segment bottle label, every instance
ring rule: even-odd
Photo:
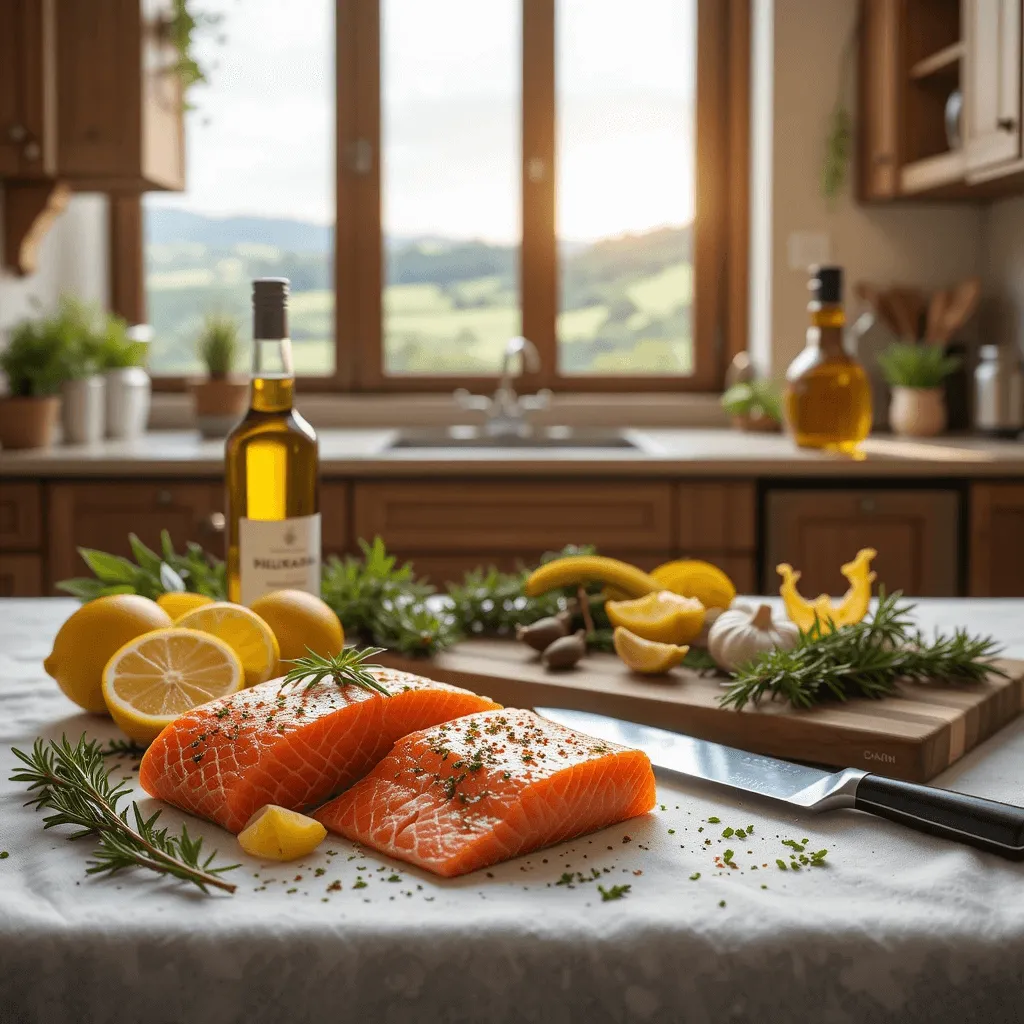
[[[269,592],[285,589],[297,589],[319,596],[321,579],[321,518],[318,514],[272,521],[243,518],[239,519],[239,563],[241,604],[248,605]]]

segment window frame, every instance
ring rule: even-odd
[[[542,361],[539,372],[524,376],[521,387],[573,393],[644,392],[709,392],[721,389],[729,359],[747,346],[749,167],[750,0],[698,0],[693,330],[694,373],[690,375],[569,375],[557,373],[558,260],[555,217],[556,139],[555,0],[522,0],[522,235],[519,266],[523,334],[536,344]],[[336,209],[334,261],[335,368],[332,375],[300,377],[302,391],[368,394],[452,392],[457,386],[483,392],[493,388],[499,373],[472,376],[388,375],[383,370],[383,246],[381,216],[380,0],[336,0]],[[110,203],[110,308],[136,323],[145,317],[141,196],[118,195]],[[156,376],[153,387],[164,392],[184,389],[186,378]],[[541,181],[531,181],[526,171],[528,161],[539,158],[547,169]]]

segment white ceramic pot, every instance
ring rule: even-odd
[[[148,421],[151,396],[151,380],[147,372],[141,367],[129,367],[111,370],[106,373],[106,431],[108,437],[125,440],[138,438],[145,432]]]
[[[942,433],[947,424],[947,413],[943,388],[914,388],[893,386],[888,418],[892,429],[897,435],[916,437],[930,437]]]
[[[100,374],[66,382],[62,386],[62,415],[63,439],[65,444],[95,444],[103,439],[105,424],[105,380]]]

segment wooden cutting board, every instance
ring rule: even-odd
[[[838,767],[857,767],[909,781],[927,782],[1024,710],[1024,661],[999,660],[1008,678],[992,676],[985,683],[932,686],[909,684],[900,688],[899,696],[878,700],[858,699],[799,711],[770,701],[739,712],[720,708],[721,681],[680,667],[666,677],[647,678],[632,673],[612,654],[591,654],[573,671],[549,674],[529,648],[508,640],[469,640],[429,660],[382,655],[385,664],[479,692],[509,707],[551,706],[590,711],[676,731],[760,753]]]

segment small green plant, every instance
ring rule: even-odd
[[[240,349],[240,327],[236,318],[228,314],[212,313],[205,317],[202,330],[197,341],[197,354],[206,367],[210,378],[215,379],[223,379],[236,367]]]
[[[733,416],[765,417],[777,423],[782,423],[783,417],[781,389],[777,382],[765,379],[736,383],[722,395],[721,403],[726,412]]]
[[[198,35],[217,28],[223,21],[223,14],[198,11],[191,0],[173,0],[172,13],[167,25],[168,33],[178,55],[174,70],[181,80],[183,95],[187,95],[192,86],[199,84],[207,84],[209,80],[209,68],[200,63],[196,56],[194,44]],[[194,108],[186,99],[183,104],[186,110]],[[220,34],[218,41],[223,43],[224,37]]]
[[[958,357],[947,355],[940,346],[927,344],[895,343],[879,354],[878,361],[886,380],[890,386],[922,389],[939,388],[945,379],[959,367],[961,362]]]
[[[107,315],[104,333],[98,340],[97,351],[97,359],[100,370],[110,370],[144,366],[148,357],[149,347],[147,342],[131,338],[126,320],[114,315]]]
[[[102,366],[100,354],[108,334],[116,331],[116,324],[97,307],[69,295],[64,295],[59,298],[57,310],[51,315],[23,322],[14,329],[8,346],[0,355],[0,367],[7,376],[10,393],[14,396],[35,397],[56,394],[63,382],[84,377],[94,373]]]

